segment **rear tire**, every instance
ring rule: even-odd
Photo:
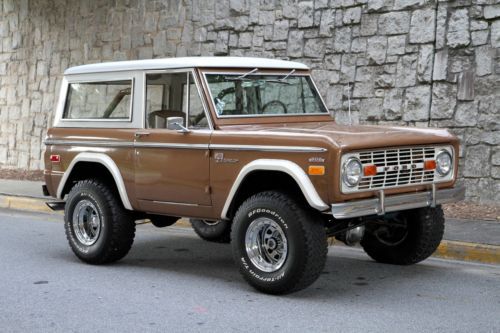
[[[135,234],[135,223],[133,217],[124,208],[117,194],[112,187],[97,179],[79,181],[71,190],[66,201],[64,218],[66,235],[70,246],[77,257],[83,261],[92,264],[102,264],[114,262],[124,257],[131,248]]]
[[[327,253],[327,239],[325,229],[321,219],[318,214],[305,208],[286,195],[278,192],[263,192],[255,195],[246,200],[239,208],[235,216],[231,235],[231,239],[234,258],[244,279],[257,290],[271,294],[284,294],[300,290],[312,284],[319,276],[324,267]]]
[[[377,262],[400,265],[409,265],[417,263],[426,259],[435,252],[442,239],[444,231],[444,216],[441,206],[434,208],[424,208],[402,211],[394,221],[389,220],[388,222],[392,222],[393,226],[385,226],[367,225],[368,232],[366,232],[361,244],[366,253]],[[399,227],[395,224],[399,221]]]
[[[231,221],[227,220],[223,220],[211,221],[196,219],[190,219],[193,228],[197,235],[204,240],[211,242],[222,243],[230,243],[231,235]]]

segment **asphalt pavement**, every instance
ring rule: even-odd
[[[148,224],[138,226],[135,244],[128,256],[116,264],[105,266],[93,266],[81,263],[72,253],[66,241],[60,215],[0,210],[0,324],[2,332],[116,332],[133,331],[180,332],[215,331],[256,332],[266,331],[279,332],[406,332],[497,332],[500,325],[500,266],[451,261],[431,258],[418,265],[403,267],[379,264],[371,261],[361,250],[335,246],[330,248],[325,270],[317,282],[303,291],[285,296],[268,296],[255,291],[242,280],[232,260],[230,246],[205,242],[197,238],[191,229],[171,227],[159,230]]]

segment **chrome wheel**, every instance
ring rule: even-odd
[[[101,231],[101,220],[98,211],[96,207],[91,201],[87,200],[79,201],[75,207],[72,218],[72,224],[74,232],[77,238],[80,243],[86,246],[90,246],[94,244],[98,239]]]
[[[259,269],[265,272],[273,272],[279,270],[283,265],[286,260],[288,251],[288,245],[286,237],[280,225],[273,220],[265,217],[261,217],[251,222],[246,232],[245,241],[245,246],[248,257],[253,264]]]

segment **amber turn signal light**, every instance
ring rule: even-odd
[[[425,160],[424,163],[424,169],[427,170],[435,170],[436,168],[436,161],[434,160]]]
[[[309,175],[318,175],[320,176],[325,174],[325,167],[323,166],[316,166],[312,165],[308,167],[308,171]]]
[[[366,176],[375,176],[377,173],[377,169],[376,165],[366,165],[363,170],[363,174]]]

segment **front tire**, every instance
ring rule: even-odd
[[[327,239],[324,226],[318,215],[304,208],[285,194],[274,192],[263,192],[255,195],[246,200],[239,208],[234,218],[231,239],[234,258],[244,279],[256,289],[269,294],[284,294],[300,290],[312,284],[319,276],[325,265],[327,250]]]
[[[403,211],[390,220],[386,220],[387,223],[380,225],[375,224],[367,225],[368,232],[366,232],[361,244],[366,253],[377,262],[400,265],[409,265],[417,263],[426,259],[435,252],[442,239],[444,231],[444,216],[441,206],[434,208],[425,208]]]
[[[103,264],[113,262],[123,258],[131,248],[135,234],[135,222],[131,215],[126,212],[114,191],[108,185],[97,179],[91,179],[78,182],[71,190],[66,201],[64,218],[66,235],[70,246],[77,257],[83,261],[92,264]]]

